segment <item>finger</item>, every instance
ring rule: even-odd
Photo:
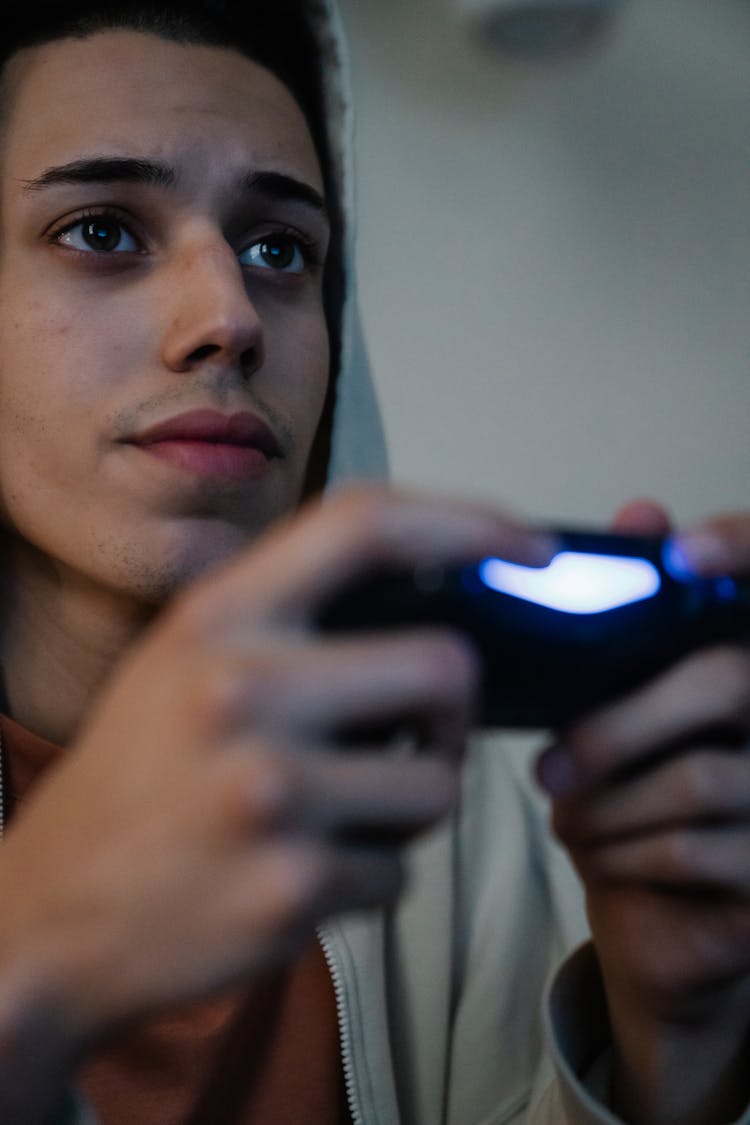
[[[613,523],[613,529],[618,533],[625,534],[662,536],[668,534],[671,529],[671,522],[669,514],[665,508],[657,502],[647,499],[634,499],[622,506],[616,513]]]
[[[298,821],[312,830],[343,839],[385,843],[396,843],[424,830],[449,813],[458,799],[459,786],[456,768],[437,755],[423,754],[419,758],[390,760],[382,755],[354,755],[326,752],[307,759],[307,779],[302,781]]]
[[[599,847],[576,849],[575,861],[585,881],[623,881],[697,892],[750,895],[750,828],[745,825],[734,828],[700,828],[660,832]]]
[[[691,656],[638,692],[582,721],[566,731],[560,744],[545,752],[538,762],[537,775],[543,787],[554,795],[592,787],[606,778],[676,743],[698,737],[709,728],[737,728],[746,732],[750,721],[750,653],[742,649],[726,647]]]
[[[394,843],[417,834],[448,814],[457,802],[460,788],[456,762],[427,747],[416,757],[390,756],[382,751],[353,753],[332,749],[296,749],[254,741],[251,745],[235,744],[230,752],[213,761],[206,775],[205,819],[234,847],[237,840],[255,841],[300,833],[314,840],[347,838]]]
[[[491,553],[528,565],[546,565],[554,552],[554,540],[524,528],[517,520],[481,506],[412,496],[376,487],[344,490],[324,503],[314,502],[295,518],[281,524],[254,545],[253,550],[232,563],[203,590],[199,606],[191,599],[198,622],[202,615],[210,626],[218,613],[224,625],[259,621],[302,624],[338,588],[378,567],[473,561]]]
[[[453,751],[461,751],[471,721],[478,682],[478,661],[468,641],[459,635],[438,629],[390,635],[337,639],[303,644],[267,646],[263,653],[244,662],[240,657],[234,670],[233,703],[235,729],[245,726],[255,731],[267,728],[290,739],[317,742],[343,730],[387,727],[403,720],[415,726],[424,739]]]
[[[750,574],[750,516],[746,513],[728,513],[700,523],[679,533],[674,540],[675,563],[690,573],[705,576]]]
[[[657,1006],[654,1010],[677,1015],[678,1020],[696,1014],[695,1001],[711,995],[712,991],[744,979],[747,990],[747,973],[750,966],[750,912],[746,894],[672,893],[652,884],[620,882],[600,883],[587,901],[592,930],[621,963],[630,964],[632,986],[651,995]]]
[[[743,819],[750,823],[750,755],[749,751],[731,752],[717,748],[697,750],[669,760],[642,777],[597,790],[583,799],[563,798],[555,803],[553,815],[556,834],[568,845],[588,847],[664,830],[690,827],[700,823],[725,821],[735,823]]]

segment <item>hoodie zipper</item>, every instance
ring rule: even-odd
[[[335,949],[334,940],[321,926],[316,932],[330,975],[334,991],[337,1015],[343,1072],[347,1101],[352,1125],[365,1125],[356,1096],[350,1017],[346,1004],[344,976]]]

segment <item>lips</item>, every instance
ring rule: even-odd
[[[158,423],[130,440],[137,445],[145,446],[168,441],[201,442],[259,449],[268,458],[278,457],[281,453],[276,437],[266,423],[252,413],[239,413],[229,416],[210,410],[198,410]]]
[[[130,438],[129,443],[184,470],[202,475],[214,475],[236,477],[256,476],[268,469],[270,463],[283,455],[278,440],[269,426],[256,415],[243,412],[229,416],[213,410],[197,410],[156,424]]]

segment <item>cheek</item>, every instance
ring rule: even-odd
[[[96,403],[107,397],[109,388],[116,386],[120,376],[118,372],[129,360],[118,337],[118,318],[103,314],[100,301],[92,304],[88,299],[71,300],[64,287],[55,287],[54,292],[42,294],[33,300],[6,303],[5,293],[0,290],[0,405],[3,413],[27,421],[47,419],[46,424],[61,423],[63,418],[85,421]]]
[[[0,433],[5,454],[8,445],[15,447],[17,454],[24,452],[17,448],[19,442],[26,443],[25,453],[35,449],[42,450],[54,432],[64,429],[80,412],[78,387],[71,379],[71,373],[82,371],[84,358],[74,341],[74,324],[69,320],[50,323],[49,318],[37,323],[30,317],[2,333],[0,357]]]
[[[292,389],[293,399],[290,406],[295,418],[298,436],[301,445],[304,438],[309,447],[315,435],[325,402],[330,374],[330,342],[325,318],[320,314],[308,318],[299,331],[289,338],[294,340],[294,348],[286,370],[294,372]]]
[[[102,384],[102,370],[110,378],[117,355],[111,341],[105,341],[103,333],[74,310],[60,310],[49,302],[31,301],[20,310],[5,306],[0,317],[0,494],[6,515],[17,505],[35,509],[52,500],[57,492],[79,485],[95,469],[96,425],[107,390]]]
[[[70,409],[71,399],[75,397],[75,389],[70,387],[67,372],[74,326],[72,318],[52,318],[32,304],[22,317],[4,317],[0,339],[0,431],[3,455],[20,441],[28,442],[31,448],[42,445],[50,438],[50,430],[59,428]],[[80,357],[72,366],[80,368]]]

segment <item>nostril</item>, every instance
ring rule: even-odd
[[[250,347],[243,352],[239,358],[239,362],[242,373],[245,378],[249,378],[260,367],[260,358],[259,349],[254,347]]]
[[[208,344],[195,349],[190,355],[186,361],[190,364],[201,361],[208,358],[220,351],[219,346]]]

